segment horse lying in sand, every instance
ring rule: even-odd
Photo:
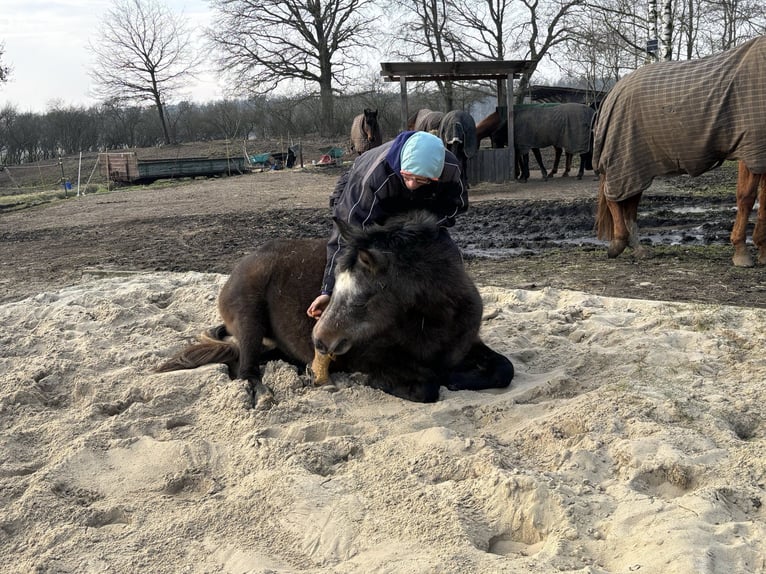
[[[329,305],[317,322],[307,316],[306,310],[317,293],[326,262],[326,239],[278,240],[267,243],[238,262],[219,294],[218,307],[224,322],[159,367],[158,372],[196,367],[215,362],[228,364],[233,377],[249,381],[255,407],[268,407],[274,401],[272,391],[261,382],[260,363],[279,357],[297,365],[312,365],[316,385],[329,383],[328,360],[331,370],[368,373],[369,385],[399,397],[420,402],[436,402],[442,385],[452,390],[477,390],[508,387],[515,372],[509,359],[486,346],[479,337],[483,308],[478,290],[465,271],[460,253],[445,229],[438,227],[435,217],[424,212],[415,212],[360,230],[336,220],[347,247],[337,266],[336,287]]]

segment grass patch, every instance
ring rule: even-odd
[[[56,190],[38,191],[8,195],[0,195],[0,213],[25,209],[49,203],[57,200],[70,199],[76,197],[76,188],[66,192],[62,189]],[[83,187],[80,191],[83,194],[105,193],[108,191],[105,187],[91,184]]]

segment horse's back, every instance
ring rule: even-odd
[[[418,131],[428,131],[426,132],[438,131],[444,114],[443,112],[424,109],[419,112],[415,124],[415,130]]]
[[[304,362],[309,362],[313,356],[310,335],[314,320],[307,316],[306,310],[320,291],[326,260],[326,239],[281,239],[267,242],[237,262],[222,289],[218,299],[219,311],[229,331],[236,337],[244,327],[241,322],[260,322],[267,336],[275,339],[282,350],[292,357]]]
[[[441,138],[447,146],[458,140],[462,145],[463,151],[468,158],[473,157],[478,149],[477,130],[475,121],[469,113],[461,110],[453,110],[446,113],[440,122],[439,131]]]
[[[657,62],[638,69],[617,82],[600,106],[595,125],[593,151],[594,168],[606,176],[607,198],[613,201],[621,201],[648,188],[655,176],[678,174],[700,175],[726,159],[742,159],[755,172],[766,173],[766,116],[752,112],[761,108],[766,92],[766,37],[760,37],[731,50],[696,60]]]

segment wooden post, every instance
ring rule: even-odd
[[[515,153],[514,130],[513,97],[513,73],[509,73],[506,82],[506,94],[508,142],[508,150],[509,168],[508,181],[515,181]]]
[[[406,78],[403,74],[400,78],[401,100],[402,115],[401,122],[401,132],[406,131],[407,127],[408,109],[407,95],[406,82]]]

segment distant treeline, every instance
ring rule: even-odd
[[[122,106],[110,103],[90,107],[54,106],[44,113],[21,112],[10,105],[0,110],[0,165],[15,165],[87,152],[163,145],[163,136],[155,108]],[[296,98],[267,98],[251,100],[226,100],[203,104],[184,102],[166,107],[173,143],[179,143],[220,140],[266,139],[280,137],[303,138],[320,132],[320,105],[317,97],[307,96]],[[353,118],[365,108],[378,109],[381,126],[388,139],[400,131],[401,119],[401,94],[390,91],[335,97],[334,133],[339,137],[348,137]],[[421,107],[438,109],[441,99],[437,93],[422,92],[407,97],[410,111]],[[483,96],[473,93],[472,101]]]

